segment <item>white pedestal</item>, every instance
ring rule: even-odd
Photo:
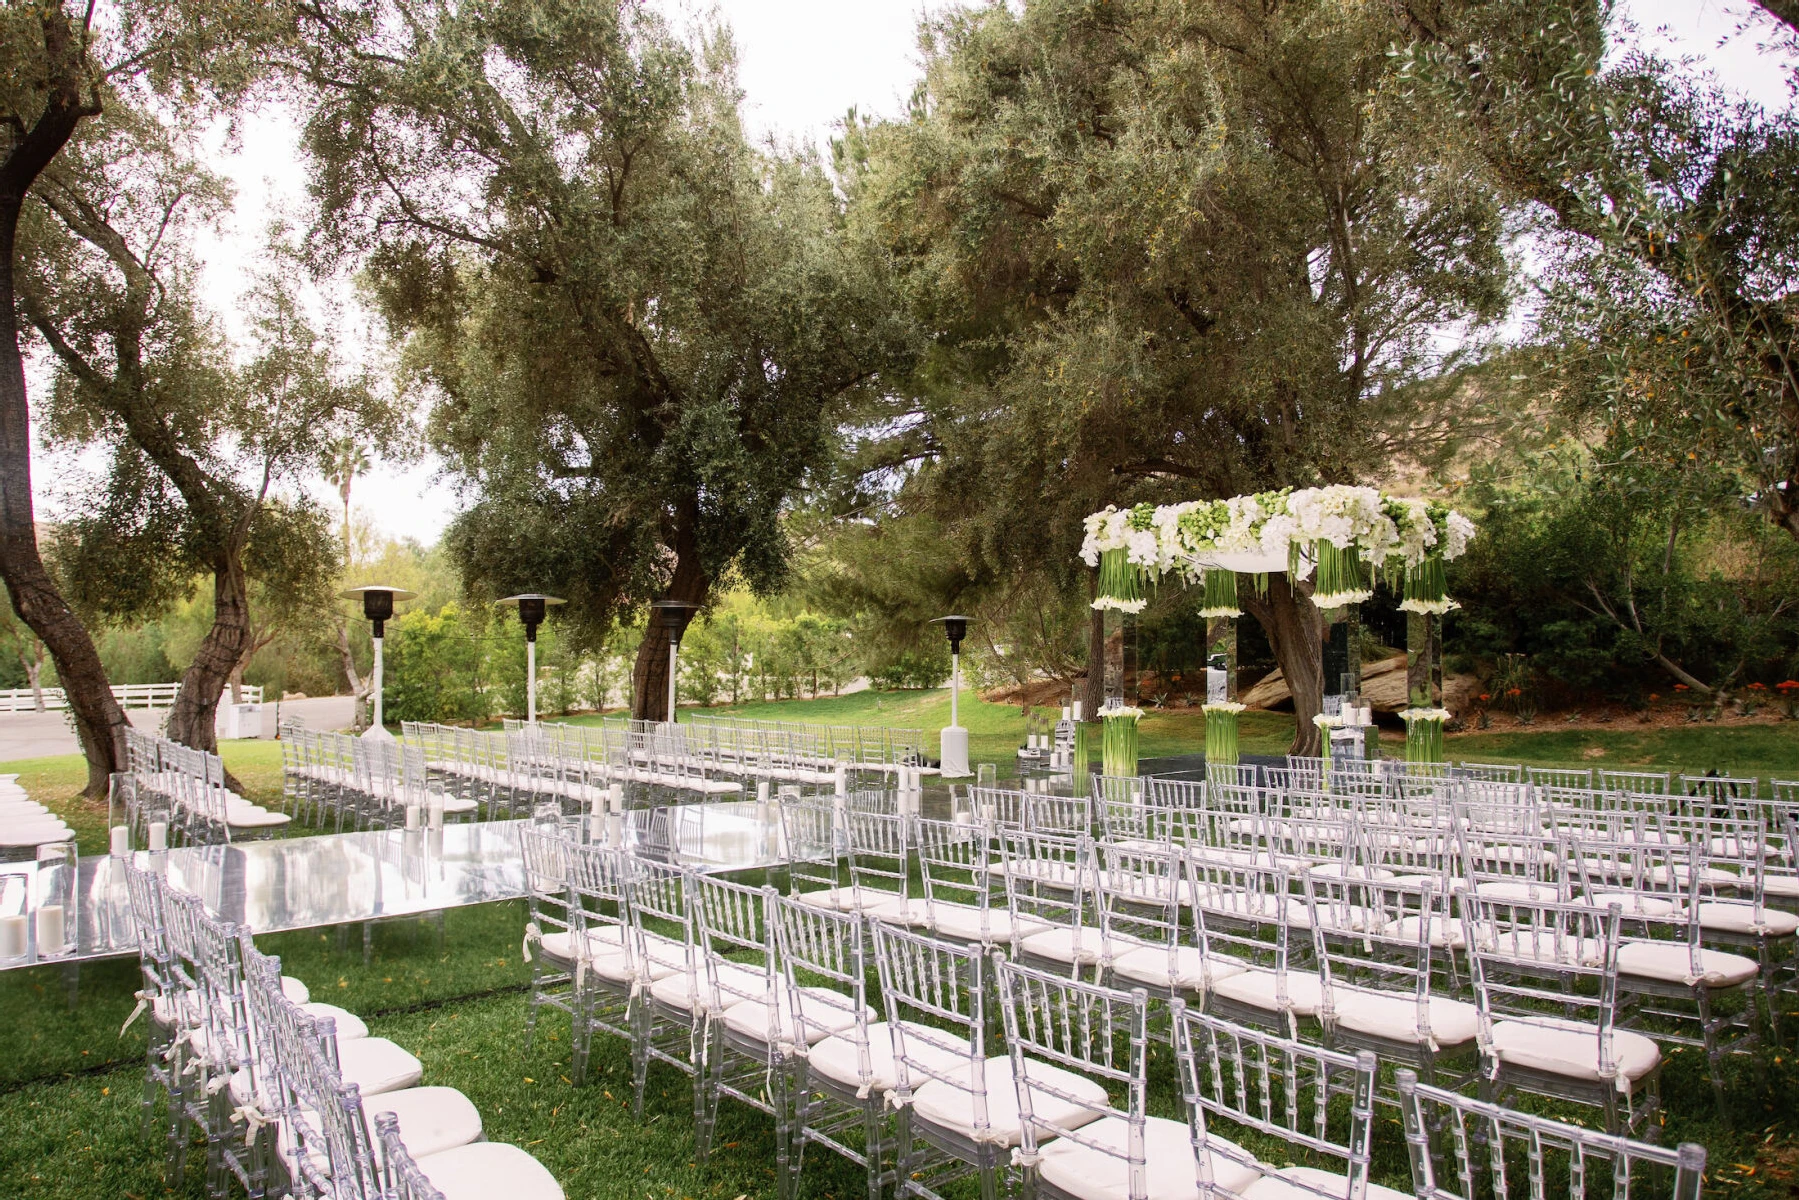
[[[966,727],[950,726],[942,729],[940,739],[941,776],[945,779],[970,777],[973,773],[969,765],[969,736]]]
[[[382,724],[376,724],[365,730],[361,737],[367,740],[391,742],[395,740],[392,734]]]

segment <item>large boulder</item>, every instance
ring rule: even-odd
[[[1406,655],[1402,653],[1362,666],[1362,701],[1378,712],[1397,713],[1408,706],[1406,679]],[[1291,709],[1292,695],[1277,667],[1241,696],[1240,700],[1252,709]],[[1478,688],[1478,681],[1472,675],[1446,675],[1444,679],[1444,707],[1457,714],[1465,711]]]

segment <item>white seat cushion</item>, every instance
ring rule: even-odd
[[[476,1142],[417,1159],[420,1169],[447,1200],[491,1200],[502,1196],[509,1200],[564,1200],[563,1190],[547,1169],[526,1151],[505,1143]]]
[[[833,1036],[818,1042],[807,1052],[809,1071],[853,1088],[860,1088],[864,1084],[859,1047],[849,1037]],[[928,1042],[920,1035],[905,1040],[905,1055],[945,1075],[968,1059],[968,1043],[955,1035],[934,1028],[927,1031]],[[871,1093],[878,1095],[898,1087],[899,1065],[896,1061],[893,1029],[887,1022],[874,1022],[867,1027]],[[936,1043],[952,1041],[962,1046],[960,1054]],[[925,1028],[909,1023],[900,1023],[911,1030]]]
[[[390,1040],[378,1037],[365,1037],[340,1044],[337,1050],[344,1084],[357,1083],[364,1098],[382,1093],[412,1087],[422,1079],[422,1065],[417,1058]]]
[[[1347,1177],[1310,1167],[1287,1167],[1264,1177],[1240,1194],[1244,1200],[1318,1200],[1321,1195],[1347,1200],[1349,1181]],[[1370,1182],[1364,1195],[1365,1200],[1412,1200],[1412,1195]]]
[[[1102,956],[1103,938],[1099,929],[1088,927],[1077,930],[1071,927],[1056,927],[1024,936],[1019,942],[1020,950],[1025,954],[1058,962],[1084,966],[1099,962]]]
[[[930,905],[930,926],[940,936],[958,941],[998,943],[1012,940],[1014,925],[1009,910],[1003,907],[981,909],[974,906],[934,901]]]
[[[368,1029],[365,1022],[354,1014],[337,1006],[323,1003],[308,1002],[300,1006],[307,1014],[316,1018],[330,1018],[334,1023],[335,1034],[338,1041],[343,1042],[368,1037]]]
[[[711,1000],[711,985],[703,968],[692,975],[686,972],[678,972],[654,981],[649,990],[653,998],[673,1008],[691,1011],[697,1008],[702,1012]],[[734,991],[724,995],[723,1002],[727,1007],[735,1003],[734,992],[749,995],[760,994],[767,981],[763,971],[730,963],[721,965],[721,977]],[[701,1002],[696,1006],[692,992],[697,983]]]
[[[291,818],[288,814],[271,812],[258,808],[253,810],[234,810],[227,813],[227,824],[233,828],[267,828],[285,826],[291,822]]]
[[[790,898],[796,903],[839,911],[854,911],[857,898],[857,889],[852,886],[840,886],[831,888],[796,893]]]
[[[1217,955],[1205,957],[1196,946],[1175,947],[1173,963],[1166,947],[1148,946],[1120,954],[1111,964],[1113,973],[1121,979],[1150,984],[1160,988],[1200,992],[1206,991],[1214,980],[1241,973],[1245,968],[1242,962]]]
[[[1702,929],[1718,932],[1760,936],[1783,937],[1799,932],[1799,915],[1763,908],[1758,919],[1753,907],[1749,902],[1721,901],[1708,901],[1698,904],[1697,915]]]
[[[987,1058],[983,1069],[987,1123],[977,1130],[972,1079],[957,1079],[960,1086],[936,1079],[918,1088],[913,1094],[913,1117],[979,1142],[1013,1146],[1021,1144],[1019,1105],[1010,1056]],[[1033,1111],[1041,1119],[1069,1128],[1088,1122],[1097,1116],[1088,1109],[1106,1104],[1106,1091],[1094,1081],[1054,1066],[1032,1062],[1030,1070]],[[1081,1104],[1063,1100],[1043,1090],[1044,1083],[1053,1083],[1057,1090],[1080,1098]]]
[[[1039,1169],[1042,1179],[1062,1192],[1083,1200],[1127,1200],[1130,1194],[1127,1159],[1129,1124],[1118,1116],[1108,1116],[1083,1127],[1079,1137],[1096,1144],[1092,1147],[1065,1137],[1039,1145]],[[1144,1131],[1144,1154],[1148,1196],[1156,1200],[1200,1200],[1197,1166],[1188,1123],[1149,1116]],[[1213,1181],[1223,1195],[1239,1194],[1257,1179],[1259,1172],[1248,1164],[1252,1155],[1219,1137],[1208,1136],[1208,1151]]]
[[[1681,907],[1670,897],[1633,891],[1601,891],[1597,890],[1585,895],[1585,902],[1596,908],[1604,909],[1615,903],[1619,906],[1624,917],[1665,918],[1673,915]]]
[[[1549,930],[1514,929],[1503,933],[1484,937],[1479,933],[1480,949],[1503,957],[1539,963],[1561,964],[1594,967],[1604,964],[1605,944],[1597,939],[1560,936]]]
[[[413,1087],[369,1097],[363,1105],[370,1131],[374,1135],[376,1117],[390,1111],[398,1120],[403,1143],[414,1160],[481,1140],[483,1127],[480,1113],[473,1103],[457,1089],[446,1087]],[[374,1137],[374,1149],[377,1162],[385,1166],[385,1149],[379,1138]]]
[[[1549,1072],[1573,1079],[1596,1081],[1607,1079],[1599,1071],[1599,1043],[1596,1025],[1545,1018],[1533,1021],[1503,1020],[1494,1023],[1491,1032],[1493,1051],[1502,1063]],[[1662,1061],[1658,1045],[1651,1039],[1627,1030],[1614,1030],[1615,1065],[1627,1080],[1634,1081],[1650,1073]]]
[[[1684,942],[1626,942],[1619,947],[1618,966],[1620,975],[1681,983],[1689,986],[1700,983],[1708,987],[1732,987],[1755,977],[1759,971],[1758,962],[1743,956],[1707,949],[1700,949],[1700,972],[1693,972],[1691,949]]]
[[[930,908],[926,900],[921,897],[908,898],[895,896],[887,899],[882,899],[869,892],[864,892],[862,913],[869,917],[890,924],[912,927],[926,927],[931,923]]]
[[[1440,915],[1432,915],[1428,919],[1417,916],[1404,917],[1386,928],[1383,932],[1386,937],[1415,944],[1427,919],[1428,928],[1423,933],[1432,948],[1461,948],[1465,943],[1465,933],[1460,920]]]
[[[1561,898],[1556,884],[1519,880],[1485,880],[1477,883],[1474,889],[1478,895],[1497,900],[1516,900],[1546,902],[1556,902]]]
[[[801,988],[799,1014],[794,1014],[791,993],[784,983],[777,980],[774,1013],[779,1024],[778,1039],[783,1044],[796,1044],[803,1034],[808,1045],[851,1028],[856,1024],[856,1014],[847,1008],[847,998],[822,988]],[[722,1018],[727,1028],[763,1043],[770,1042],[770,1005],[762,1000],[745,1000],[726,1009]]]
[[[1284,1011],[1277,996],[1277,975],[1272,969],[1250,966],[1240,973],[1223,978],[1213,977],[1212,995],[1269,1012]],[[1314,1016],[1322,1006],[1322,985],[1318,975],[1289,969],[1285,977],[1287,1001],[1286,1009],[1300,1016]]]
[[[310,992],[308,986],[302,981],[296,978],[283,975],[281,979],[281,989],[284,997],[291,1002],[298,1005],[304,1005],[310,1001]]]
[[[1764,895],[1786,898],[1799,898],[1799,875],[1767,874],[1763,880]]]
[[[1337,985],[1331,990],[1337,1025],[1365,1034],[1403,1043],[1422,1044],[1425,1039],[1418,1029],[1418,1006],[1415,994],[1381,991],[1358,987]],[[1428,998],[1429,1036],[1436,1047],[1461,1045],[1475,1039],[1478,1027],[1478,1011],[1472,1004],[1431,994]]]

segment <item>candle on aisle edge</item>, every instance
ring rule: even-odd
[[[12,959],[24,957],[27,951],[27,925],[25,916],[21,915],[0,916],[0,959]]]
[[[151,821],[148,827],[148,850],[153,853],[167,851],[167,823],[162,821]]]
[[[59,904],[49,904],[37,909],[36,916],[37,948],[39,957],[62,954],[65,950],[65,915],[63,906]]]
[[[121,825],[112,827],[110,834],[110,852],[113,857],[124,857],[130,853],[130,834],[127,826]]]

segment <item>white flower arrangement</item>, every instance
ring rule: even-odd
[[[1344,720],[1341,714],[1321,713],[1313,715],[1312,722],[1317,728],[1323,730],[1344,727]]]
[[[1399,611],[1439,616],[1460,608],[1460,603],[1450,598],[1445,597],[1437,600],[1413,599],[1405,599],[1398,605]]]
[[[1219,713],[1239,714],[1247,709],[1247,705],[1239,702],[1223,701],[1202,704],[1202,712],[1206,714]]]
[[[1138,612],[1145,606],[1141,583],[1173,573],[1193,583],[1203,572],[1207,556],[1252,554],[1283,563],[1294,581],[1317,578],[1312,603],[1325,610],[1369,599],[1376,568],[1404,587],[1403,611],[1442,615],[1456,606],[1444,593],[1443,563],[1462,557],[1476,531],[1472,521],[1438,501],[1389,496],[1369,487],[1334,485],[1325,487],[1241,495],[1229,499],[1120,510],[1112,506],[1085,519],[1081,557],[1087,565],[1101,567],[1101,594],[1093,607]],[[1201,615],[1236,615],[1215,604],[1218,611]]]
[[[1452,719],[1454,714],[1447,709],[1439,708],[1408,708],[1399,712],[1398,717],[1409,724],[1416,721],[1425,721],[1446,722]]]
[[[1144,711],[1136,707],[1119,705],[1103,707],[1099,710],[1099,716],[1106,720],[1127,718],[1133,720],[1141,719]]]

